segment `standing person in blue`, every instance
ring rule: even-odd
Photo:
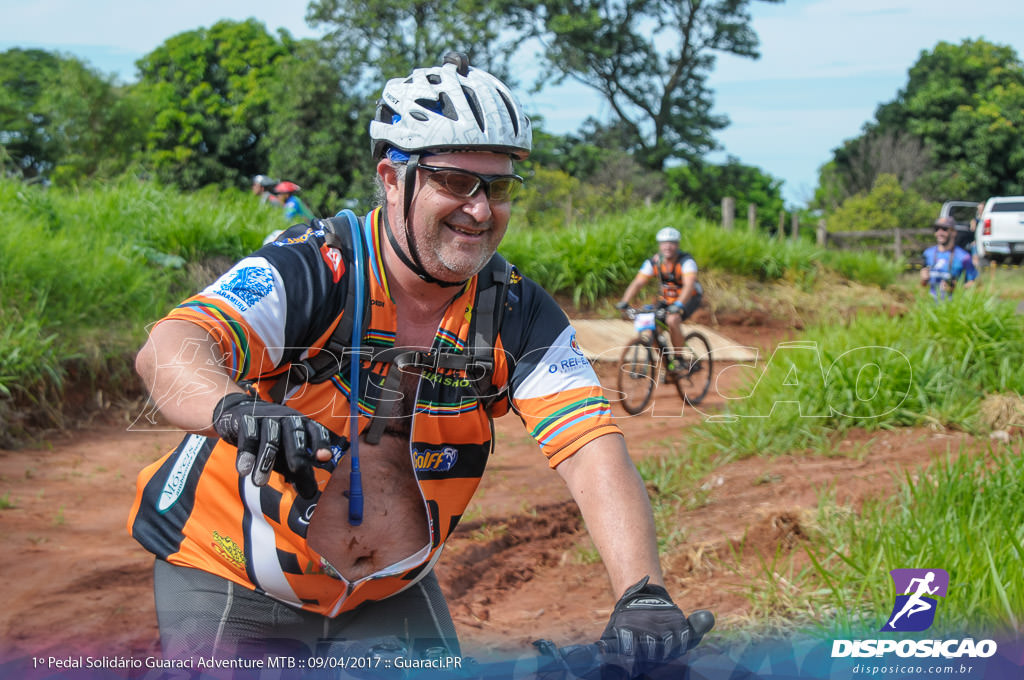
[[[166,420],[189,433],[176,448],[141,472],[129,524],[133,536],[156,557],[153,583],[164,656],[230,656],[283,641],[303,660],[325,640],[397,637],[407,649],[441,647],[457,654],[460,644],[433,566],[462,518],[494,449],[493,417],[516,413],[574,499],[606,567],[612,599],[601,642],[637,669],[681,657],[714,625],[709,611],[685,616],[666,590],[649,499],[593,368],[582,356],[570,321],[550,295],[495,253],[512,217],[512,195],[524,180],[512,170],[532,149],[531,123],[507,85],[453,53],[439,66],[415,69],[409,77],[388,80],[369,128],[380,204],[360,222],[352,215],[294,226],[157,322],[135,365]]]
[[[932,224],[937,244],[926,249],[923,254],[923,266],[920,276],[921,285],[929,288],[931,295],[938,300],[948,299],[962,279],[965,287],[970,287],[978,275],[970,253],[955,245],[955,223],[952,217],[941,217]]]
[[[307,222],[312,221],[316,217],[312,212],[297,195],[301,191],[301,187],[294,183],[289,181],[283,181],[276,185],[273,192],[278,196],[284,208],[286,218],[293,223],[296,221]]]

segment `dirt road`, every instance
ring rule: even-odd
[[[180,433],[150,429],[129,432],[121,422],[56,436],[45,447],[0,452],[0,527],[3,543],[0,566],[7,587],[0,617],[0,661],[45,652],[65,655],[77,652],[137,656],[159,655],[151,589],[151,558],[126,534],[125,523],[138,470],[177,443]],[[517,419],[511,416],[497,421],[497,448],[479,492],[437,568],[467,654],[491,650],[524,652],[538,636],[563,644],[592,641],[601,631],[614,604],[601,563],[591,558],[589,541],[557,473],[550,470]],[[853,502],[894,487],[894,476],[958,445],[963,436],[931,431],[906,431],[847,442],[861,452],[858,457],[749,459],[719,469],[705,481],[709,496],[703,507],[678,514],[675,523],[686,539],[663,558],[669,589],[684,609],[707,608],[717,613],[720,629],[743,625],[751,609],[745,593],[762,578],[756,550],[743,550],[741,560],[730,556],[729,547],[745,540],[748,547],[789,551],[802,540],[802,527],[823,486],[832,485],[840,502]],[[685,452],[688,429],[701,420],[697,413],[680,418],[624,417],[620,421],[635,456],[659,455],[669,443]],[[789,336],[786,330],[738,326],[720,330],[736,341],[766,349]],[[656,398],[679,400],[664,385]],[[718,397],[712,394],[706,407],[714,410]]]

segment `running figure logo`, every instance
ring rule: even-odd
[[[933,624],[937,606],[936,597],[946,597],[950,576],[943,569],[895,569],[890,571],[896,590],[896,595],[892,614],[881,630],[888,631],[916,632],[925,630]]]

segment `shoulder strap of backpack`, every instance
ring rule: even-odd
[[[345,349],[349,347],[356,314],[361,313],[355,310],[355,282],[350,280],[347,290],[344,312],[329,339],[317,354],[304,360],[293,362],[286,373],[281,376],[269,391],[269,395],[274,402],[282,403],[290,388],[305,383],[318,383],[326,381],[339,370]],[[356,216],[349,210],[345,210],[336,217],[315,221],[313,225],[323,229],[325,243],[328,247],[337,249],[348,262],[354,262],[354,247],[363,247],[363,243],[353,244],[351,236],[353,232],[361,234]],[[365,329],[371,308],[367,303],[362,311]],[[364,290],[368,283],[368,274],[364,271]],[[352,222],[356,223],[356,229],[349,228]]]

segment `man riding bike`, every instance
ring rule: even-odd
[[[657,301],[658,308],[667,310],[665,320],[669,329],[672,345],[677,348],[682,347],[684,335],[681,324],[699,308],[703,297],[703,288],[697,280],[698,268],[693,256],[679,249],[681,237],[679,230],[670,226],[664,226],[656,235],[659,252],[645,261],[616,306],[619,310],[628,308],[633,297],[652,279],[658,277],[660,289]]]
[[[603,560],[617,601],[602,637],[609,649],[655,665],[682,655],[714,624],[708,616],[686,617],[665,590],[649,498],[592,367],[581,357],[572,327],[551,296],[495,253],[511,219],[511,197],[523,181],[512,168],[531,151],[531,125],[518,101],[502,82],[453,53],[443,63],[387,82],[370,127],[380,207],[339,231],[334,225],[349,216],[295,225],[157,322],[135,365],[167,421],[191,433],[178,447],[142,471],[129,523],[132,535],[156,557],[154,585],[164,655],[230,656],[274,646],[302,659],[326,640],[400,637],[409,650],[440,647],[458,654],[459,640],[433,568],[479,484],[494,445],[492,418],[514,410],[569,489]],[[327,357],[329,369],[320,381],[319,359]]]

